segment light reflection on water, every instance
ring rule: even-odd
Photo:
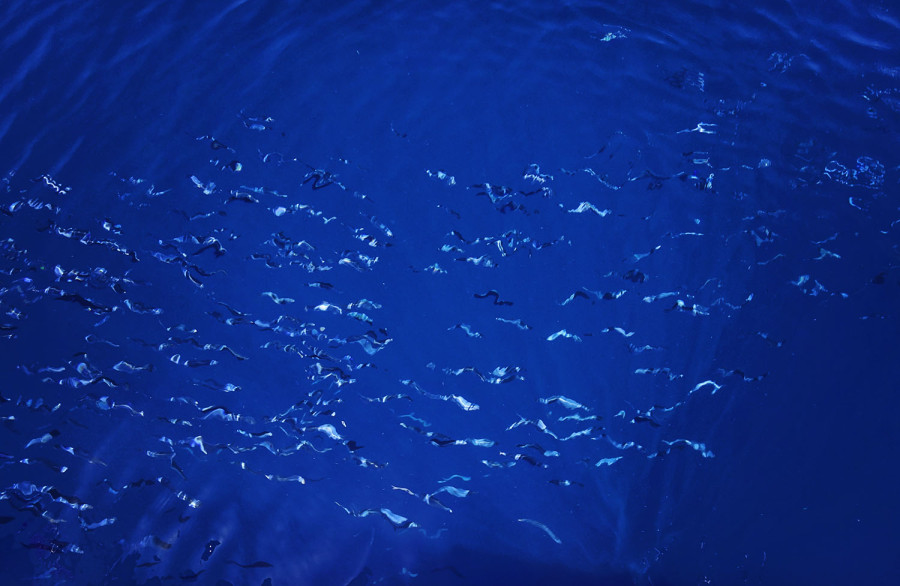
[[[316,583],[407,579],[415,572],[449,583],[477,567],[485,580],[499,567],[577,581],[607,571],[642,576],[686,533],[694,536],[715,496],[706,492],[741,449],[719,438],[785,352],[791,329],[771,317],[786,294],[801,314],[814,302],[860,293],[859,280],[820,277],[815,256],[852,264],[860,259],[827,238],[843,229],[835,200],[789,201],[784,192],[826,182],[863,212],[861,239],[892,226],[877,215],[895,213],[879,191],[893,168],[867,139],[873,127],[895,125],[897,112],[888,98],[867,107],[846,43],[879,53],[884,47],[853,32],[873,19],[857,11],[836,33],[798,8],[711,10],[698,1],[672,13],[643,7],[452,6],[435,12],[352,3],[340,9],[157,3],[139,13],[57,2],[37,12],[11,5],[0,18],[7,83],[1,91],[0,145],[6,166],[4,308],[10,318],[5,368],[15,382],[3,395],[10,453],[1,478],[15,512],[3,535],[30,547],[15,576],[98,581],[107,573],[128,578],[216,576],[236,583],[286,577]],[[435,491],[452,474],[468,475],[465,498]],[[800,93],[825,115],[814,128],[792,97]],[[889,248],[882,244],[864,266],[877,273]],[[868,95],[894,96],[885,75]],[[210,541],[221,543],[206,561],[200,557]],[[871,34],[882,35],[892,24],[881,19]],[[694,506],[701,520],[679,525]],[[810,47],[797,39],[800,30],[817,39]]]

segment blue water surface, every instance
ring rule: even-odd
[[[0,367],[0,532],[3,584],[885,584],[900,580],[897,490],[900,261],[900,6],[885,1],[475,2],[27,2],[11,0],[0,6]]]

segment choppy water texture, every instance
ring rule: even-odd
[[[5,583],[459,584],[478,583],[884,583],[898,577],[896,483],[900,210],[898,202],[900,103],[900,12],[889,2],[770,2],[758,3],[453,3],[426,10],[417,4],[155,2],[142,7],[96,2],[6,2],[0,10],[0,250],[0,422],[0,540]]]

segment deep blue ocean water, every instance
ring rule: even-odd
[[[9,2],[0,8],[0,527],[3,584],[885,584],[900,580],[898,483],[900,344],[900,6],[891,1],[635,2],[160,2]]]

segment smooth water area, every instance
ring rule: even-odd
[[[708,2],[299,3],[245,2],[6,2],[0,9],[0,439],[0,538],[5,583],[458,584],[685,584],[888,583],[900,577],[896,465],[900,319],[900,140],[900,8],[893,2]]]

